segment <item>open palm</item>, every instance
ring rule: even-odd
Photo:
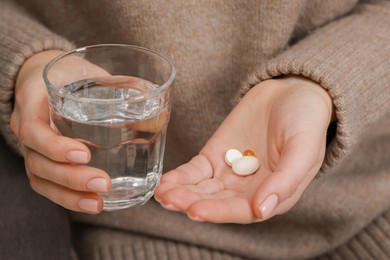
[[[290,77],[283,79],[265,81],[252,88],[243,98],[224,121],[197,156],[187,163],[163,175],[160,186],[156,189],[156,198],[166,208],[187,213],[189,217],[195,220],[222,223],[248,223],[265,220],[277,214],[283,213],[292,208],[316,174],[321,166],[325,151],[326,133],[332,114],[332,102],[326,91],[313,82],[299,77]],[[224,156],[229,148],[234,148],[242,151],[249,149],[254,151],[261,164],[260,169],[253,175],[242,177],[234,174],[231,168],[225,163]]]

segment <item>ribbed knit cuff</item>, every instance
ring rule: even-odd
[[[284,75],[301,75],[318,83],[329,92],[336,109],[337,125],[336,137],[328,147],[326,155],[321,171],[323,172],[339,163],[339,161],[347,157],[356,142],[364,131],[368,131],[369,126],[390,111],[390,72],[389,68],[390,54],[390,3],[381,2],[381,4],[360,6],[354,13],[331,23],[317,30],[260,68],[242,89],[242,96],[252,87],[262,81]]]
[[[0,131],[10,145],[17,150],[16,138],[10,130],[9,123],[13,107],[14,90],[16,78],[21,67],[27,59],[37,53],[47,50],[69,50],[74,48],[73,44],[59,36],[51,32],[45,27],[30,17],[20,8],[13,3],[6,2],[0,2],[0,15],[1,19],[0,28],[0,94]]]

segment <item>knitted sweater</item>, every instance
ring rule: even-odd
[[[68,50],[74,47],[100,43],[124,43],[143,46],[162,52],[173,60],[177,68],[177,78],[174,88],[174,104],[168,131],[165,166],[167,170],[186,162],[198,152],[233,107],[237,99],[258,82],[281,75],[296,74],[312,79],[328,91],[334,102],[337,120],[337,130],[327,150],[321,173],[309,186],[296,206],[289,212],[262,223],[246,225],[198,223],[187,219],[185,215],[167,211],[152,201],[141,207],[93,216],[72,213],[73,221],[101,226],[87,229],[76,246],[85,257],[109,259],[133,258],[196,259],[228,255],[236,257],[263,258],[308,258],[322,256],[332,259],[390,259],[390,12],[390,3],[386,1],[369,1],[345,0],[332,1],[310,0],[272,0],[256,1],[244,0],[154,1],[24,0],[1,0],[0,7],[0,130],[12,147],[16,148],[16,140],[9,128],[15,82],[19,69],[27,58],[38,52],[51,49]]]

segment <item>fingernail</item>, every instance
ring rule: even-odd
[[[87,188],[88,189],[95,192],[106,192],[108,191],[108,187],[107,182],[105,179],[101,178],[95,178],[88,181],[86,186]]]
[[[99,211],[99,205],[98,207],[99,202],[97,200],[93,199],[83,198],[78,201],[78,206],[81,210],[93,213],[98,213]]]
[[[193,216],[189,214],[188,215],[188,216],[191,220],[199,222],[204,222],[204,220],[197,216]]]
[[[87,152],[81,151],[71,151],[66,154],[66,158],[70,161],[74,162],[75,163],[87,163],[88,161],[88,156]]]
[[[276,206],[278,202],[278,196],[275,194],[271,194],[273,195],[269,195],[264,201],[259,208],[262,215],[262,219],[265,219],[269,217]]]
[[[155,201],[161,204],[160,198],[159,200],[156,195],[154,197]]]
[[[163,207],[169,210],[174,211],[179,211],[179,209],[175,206],[172,204],[168,204],[160,203]]]

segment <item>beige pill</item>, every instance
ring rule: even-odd
[[[260,162],[259,161],[256,157],[252,156],[244,156],[242,157],[237,159],[233,162],[232,167],[233,172],[238,175],[243,176],[249,175],[254,173],[258,170],[260,166]]]
[[[242,153],[238,150],[234,149],[230,149],[226,152],[225,157],[225,162],[230,166],[232,166],[233,162],[238,159],[242,157],[243,156]]]

